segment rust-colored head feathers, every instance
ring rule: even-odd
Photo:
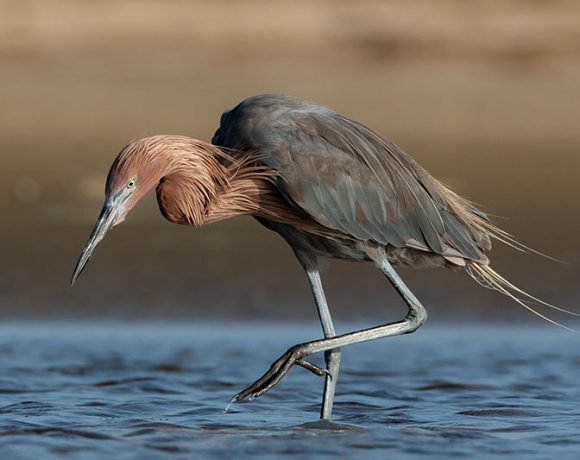
[[[183,188],[179,193],[185,201],[185,195],[194,194],[199,194],[210,200],[216,189],[227,185],[226,169],[222,162],[227,159],[227,155],[216,147],[201,141],[184,136],[172,135],[157,135],[136,140],[125,147],[118,155],[112,165],[107,178],[106,189],[106,199],[110,198],[122,192],[124,188],[132,187],[132,191],[127,199],[123,216],[152,188],[157,185],[165,178],[172,178],[172,182],[178,181]]]
[[[136,140],[125,147],[118,155],[111,166],[106,183],[105,201],[101,214],[75,269],[72,282],[78,277],[94,249],[109,229],[123,221],[127,214],[148,191],[157,185],[157,197],[161,212],[169,220],[176,223],[197,225],[212,222],[236,215],[256,212],[261,208],[260,200],[273,193],[269,181],[274,173],[257,164],[256,156],[244,155],[233,158],[222,150],[205,142],[179,135],[157,135]],[[265,193],[266,189],[271,189],[269,193]]]

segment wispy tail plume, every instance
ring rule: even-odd
[[[549,303],[537,298],[526,292],[509,281],[499,274],[488,265],[483,265],[476,262],[468,261],[466,268],[468,274],[477,282],[484,287],[495,290],[505,295],[524,307],[532,313],[549,322],[570,331],[574,330],[552,319],[533,308],[529,303],[535,302],[555,310],[575,316],[580,316],[579,313],[573,312]]]

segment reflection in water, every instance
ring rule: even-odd
[[[339,380],[334,424],[316,422],[323,381],[297,367],[278,387],[258,400],[233,405],[227,414],[222,411],[232,395],[264,371],[270,362],[294,343],[319,337],[318,328],[267,324],[232,325],[221,323],[195,324],[35,324],[19,323],[0,326],[0,458],[48,458],[71,454],[76,457],[149,458],[166,453],[222,458],[234,450],[240,459],[266,453],[271,457],[322,455],[358,458],[384,458],[385,449],[396,458],[415,458],[424,454],[443,458],[458,455],[480,458],[500,453],[529,458],[547,458],[579,451],[580,445],[577,435],[580,413],[574,401],[580,400],[578,336],[547,327],[523,329],[461,327],[456,330],[429,326],[413,335],[345,348],[343,370]]]

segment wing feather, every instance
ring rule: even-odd
[[[360,241],[370,241],[399,248],[407,247],[442,255],[452,262],[462,266],[458,259],[485,261],[484,249],[488,249],[489,238],[457,217],[449,201],[451,196],[456,196],[430,175],[408,155],[393,143],[361,124],[320,106],[304,101],[279,95],[265,95],[248,99],[222,116],[221,124],[212,141],[221,146],[260,153],[263,163],[278,172],[277,187],[287,200],[308,214],[319,223]],[[466,212],[481,213],[474,208],[465,206]]]

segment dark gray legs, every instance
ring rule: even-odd
[[[308,274],[325,334],[325,339],[312,341],[297,345],[291,348],[277,360],[272,365],[266,373],[249,387],[235,396],[233,401],[239,401],[247,397],[255,398],[261,396],[278,383],[294,364],[300,364],[304,362],[303,358],[314,353],[325,352],[327,359],[327,368],[328,372],[324,395],[321,417],[326,419],[330,417],[340,358],[340,347],[356,343],[392,336],[405,334],[413,332],[421,326],[427,319],[427,312],[414,295],[404,283],[388,261],[384,248],[376,248],[368,252],[369,256],[388,279],[401,296],[408,306],[408,313],[403,320],[371,328],[340,335],[335,335],[334,330],[322,288],[318,271],[299,256]],[[324,372],[316,372],[316,366],[313,371],[320,376]]]
[[[340,348],[336,348],[325,351],[326,369],[328,373],[325,379],[325,384],[321,412],[321,419],[330,419],[341,359],[341,353]],[[323,330],[325,339],[331,338],[336,336],[334,327],[321,282],[319,271],[317,268],[307,268],[306,270],[318,310],[320,320]]]

